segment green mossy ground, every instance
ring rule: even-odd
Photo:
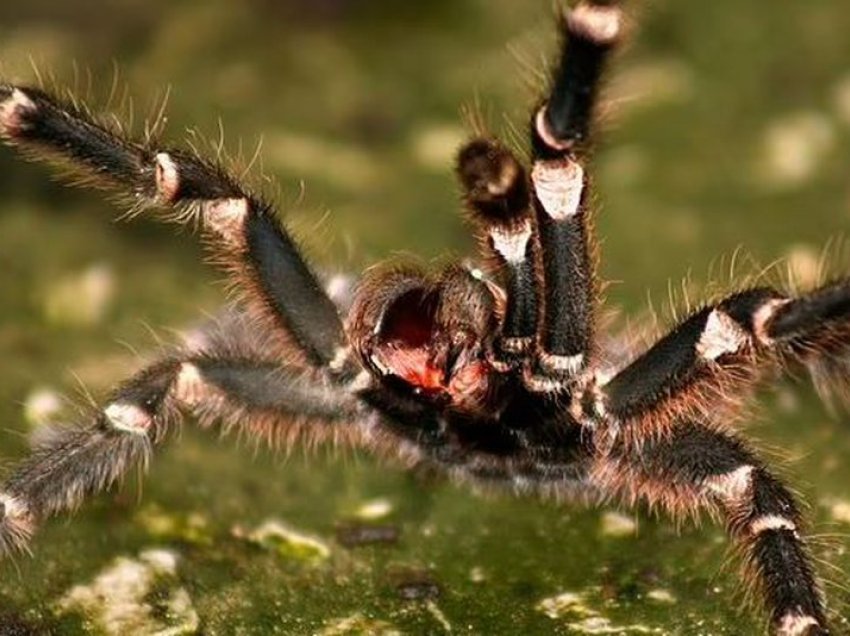
[[[759,634],[762,625],[739,611],[738,571],[721,567],[729,552],[721,530],[711,525],[682,529],[639,512],[612,519],[621,532],[609,532],[606,512],[496,497],[478,497],[447,484],[422,481],[349,451],[280,457],[219,441],[189,428],[156,458],[150,478],[90,503],[72,519],[48,522],[34,542],[34,557],[4,563],[0,572],[0,634],[98,634],[98,617],[62,602],[77,585],[90,585],[122,564],[143,564],[158,547],[178,557],[175,573],[156,571],[138,602],[150,608],[149,623],[176,634],[194,625],[179,602],[187,596],[205,634],[469,633],[474,634],[562,633]],[[523,76],[553,44],[548,1],[480,0],[405,3],[329,0],[307,13],[297,2],[120,2],[33,0],[0,5],[0,70],[4,77],[32,81],[29,59],[72,86],[76,59],[83,89],[90,81],[95,103],[105,103],[115,62],[134,99],[137,124],[166,86],[171,86],[168,135],[178,141],[190,125],[214,139],[223,120],[228,148],[250,156],[261,135],[263,169],[280,184],[285,217],[323,269],[354,271],[401,250],[431,259],[470,252],[473,244],[458,215],[451,166],[453,148],[464,133],[458,105],[478,101],[495,131],[503,129],[505,112],[522,130],[529,94]],[[695,298],[711,267],[724,282],[729,258],[740,245],[761,264],[788,257],[801,279],[811,278],[822,247],[850,227],[850,9],[835,0],[661,1],[639,7],[641,30],[612,75],[617,119],[595,159],[601,212],[598,218],[609,304],[635,316],[646,308],[647,294],[659,308],[689,272]],[[23,454],[36,391],[75,393],[80,382],[97,396],[139,364],[134,351],[148,349],[169,326],[184,327],[220,302],[221,292],[192,239],[145,219],[115,224],[116,211],[96,194],[68,190],[5,150],[0,158],[0,457],[10,461]],[[803,381],[768,391],[752,434],[789,461],[783,471],[809,501],[820,556],[841,572],[850,569],[850,417],[830,416]],[[375,499],[386,508],[378,522],[400,530],[398,543],[347,549],[336,539],[338,526]],[[319,542],[320,547],[250,536],[272,518]],[[95,287],[107,298],[101,310],[78,311]],[[834,606],[850,601],[846,587],[828,588]],[[844,585],[847,580],[825,568],[828,578]],[[93,265],[101,277],[84,281]]]

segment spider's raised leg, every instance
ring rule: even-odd
[[[590,417],[604,416],[614,425],[612,432],[640,444],[647,436],[665,433],[680,417],[698,415],[704,418],[721,421],[735,410],[749,394],[765,367],[776,361],[804,362],[827,387],[830,381],[845,384],[850,356],[850,280],[840,280],[795,299],[789,298],[770,288],[756,288],[738,293],[694,313],[625,368],[593,389],[596,400],[577,399]]]
[[[565,42],[548,99],[532,117],[532,182],[541,253],[543,292],[538,356],[529,378],[530,388],[546,392],[563,388],[564,379],[568,380],[586,366],[594,353],[594,315],[597,295],[594,257],[589,224],[589,187],[584,165],[589,143],[589,135],[600,78],[610,54],[620,37],[621,9],[615,4],[582,2],[564,18],[563,27]]]
[[[311,441],[355,435],[358,429],[350,424],[363,415],[363,405],[316,370],[286,367],[253,359],[228,357],[210,352],[170,358],[147,367],[113,392],[102,409],[91,409],[80,424],[50,429],[39,434],[31,455],[18,464],[0,487],[0,558],[9,551],[24,550],[37,523],[50,516],[78,507],[84,498],[107,489],[133,468],[146,468],[154,446],[163,441],[168,431],[178,423],[181,412],[191,413],[205,426],[220,421],[225,430],[233,429],[250,438],[277,444],[291,444],[299,435]]]
[[[275,218],[271,206],[247,192],[220,167],[186,151],[155,149],[152,144],[128,140],[97,121],[81,108],[59,100],[38,89],[0,85],[0,137],[29,154],[58,162],[93,185],[106,187],[123,195],[134,209],[160,205],[172,210],[167,219],[183,222],[197,219],[208,238],[213,257],[228,273],[250,309],[276,337],[284,351],[301,356],[314,367],[330,367],[333,373],[344,369],[347,351],[343,326],[333,303],[329,300],[294,243]]]
[[[492,139],[474,139],[460,152],[458,170],[469,209],[483,225],[491,253],[507,274],[507,309],[497,353],[528,363],[527,383],[532,390],[546,392],[564,389],[564,382],[584,367],[593,352],[593,316],[596,299],[595,273],[588,226],[587,183],[582,162],[586,154],[597,89],[607,59],[619,38],[621,15],[619,6],[582,2],[563,19],[564,46],[547,101],[535,112],[532,122],[532,182],[534,194],[530,202],[525,173],[514,156]],[[536,344],[536,360],[527,359]]]
[[[795,499],[788,489],[771,474],[745,443],[731,435],[714,431],[691,421],[679,423],[671,435],[650,441],[639,450],[620,445],[597,462],[592,479],[603,491],[616,493],[630,504],[643,501],[653,507],[661,507],[674,516],[695,516],[705,510],[722,516],[731,535],[741,545],[747,572],[761,588],[774,630],[781,636],[816,636],[828,633],[823,600],[801,527],[801,516]]]

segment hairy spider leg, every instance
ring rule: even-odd
[[[289,447],[297,440],[309,444],[339,438],[351,442],[359,430],[351,424],[365,414],[362,403],[318,371],[247,358],[233,358],[211,351],[205,353],[177,354],[147,367],[114,390],[103,408],[90,408],[79,423],[38,430],[31,454],[14,467],[8,478],[0,486],[0,555],[26,549],[37,524],[48,517],[77,508],[85,498],[110,488],[132,469],[146,469],[156,447],[181,420],[181,414],[189,414],[205,428],[219,422],[224,431],[233,431],[250,440]]]
[[[564,43],[548,98],[534,114],[531,121],[533,202],[539,236],[542,285],[540,321],[537,353],[526,374],[526,383],[531,390],[546,393],[558,392],[568,387],[574,377],[587,366],[594,353],[594,315],[597,298],[595,251],[591,238],[588,179],[585,165],[595,104],[602,73],[621,35],[622,12],[619,5],[581,2],[561,20]]]
[[[586,152],[596,95],[605,64],[620,35],[621,12],[618,6],[582,2],[562,19],[564,45],[548,100],[535,112],[532,123],[533,165],[530,178],[534,188],[533,205],[528,190],[528,177],[516,157],[494,138],[475,138],[465,144],[459,153],[457,169],[467,207],[482,228],[486,242],[485,253],[504,274],[507,299],[502,328],[495,344],[494,358],[504,369],[528,366],[535,347],[539,348],[531,368],[526,368],[526,382],[531,391],[558,392],[585,365],[593,344],[592,328],[596,291],[592,248],[590,244],[587,178],[581,160]]]
[[[787,364],[802,363],[808,367],[820,389],[827,392],[832,388],[846,388],[850,350],[850,281],[844,279],[830,283],[797,298],[790,298],[771,288],[754,288],[733,294],[692,314],[610,379],[588,387],[587,394],[574,396],[574,407],[581,416],[592,418],[610,418],[611,430],[599,432],[622,437],[627,444],[638,444],[655,435],[662,435],[682,417],[698,416],[706,420],[722,422],[741,408],[765,370],[781,362]]]
[[[227,272],[234,290],[242,294],[242,300],[278,344],[282,357],[298,356],[311,365],[327,368],[334,374],[351,371],[347,345],[340,316],[293,241],[277,221],[270,205],[241,188],[223,168],[187,151],[155,148],[152,143],[130,140],[101,124],[79,106],[61,101],[38,89],[0,85],[0,137],[35,157],[56,161],[89,184],[108,188],[121,194],[137,212],[152,205],[169,209],[168,221],[200,223],[214,261]]]
[[[828,634],[824,603],[801,526],[801,515],[794,497],[788,489],[773,476],[745,443],[731,434],[714,430],[692,420],[679,421],[670,435],[648,441],[639,451],[625,446],[616,447],[608,456],[598,458],[591,479],[604,492],[616,494],[631,506],[642,500],[651,507],[661,508],[674,517],[697,516],[704,510],[725,520],[728,531],[740,548],[747,574],[762,591],[773,628],[779,636],[815,636]]]
[[[587,387],[586,394],[573,396],[575,409],[587,418],[608,418],[609,426],[600,428],[599,435],[622,436],[627,444],[638,444],[655,435],[663,435],[682,417],[698,416],[704,421],[719,421],[722,427],[742,408],[765,365],[765,356],[771,360],[770,349],[763,347],[758,334],[762,328],[760,323],[783,297],[770,288],[754,288],[737,293],[694,312],[625,367]]]

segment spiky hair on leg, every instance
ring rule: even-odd
[[[161,208],[171,211],[164,218],[184,223],[195,220],[202,228],[212,261],[224,270],[240,299],[279,341],[280,351],[315,366],[330,368],[335,374],[347,369],[343,328],[337,311],[284,227],[278,222],[270,204],[246,190],[221,165],[208,161],[191,151],[155,147],[145,142],[130,140],[93,118],[87,111],[36,88],[0,85],[0,138],[34,155],[69,164],[87,181],[122,193],[123,198],[136,209]]]

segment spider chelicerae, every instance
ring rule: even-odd
[[[794,298],[768,286],[739,289],[693,313],[645,351],[623,351],[619,339],[600,333],[590,185],[586,169],[599,82],[611,53],[622,38],[622,9],[614,2],[581,2],[562,17],[563,45],[547,95],[530,117],[530,169],[500,141],[482,132],[459,149],[457,171],[468,210],[482,236],[483,270],[452,263],[436,274],[411,266],[375,267],[364,274],[350,298],[333,303],[266,202],[243,187],[228,171],[191,151],[159,147],[152,139],[132,141],[79,106],[32,87],[0,85],[0,136],[27,155],[61,164],[85,183],[109,188],[127,198],[134,211],[164,210],[164,220],[198,225],[215,262],[225,271],[239,299],[214,326],[124,382],[85,422],[41,432],[30,456],[16,466],[0,487],[0,555],[27,549],[36,524],[111,486],[131,469],[144,466],[184,413],[205,425],[221,422],[250,436],[289,444],[335,439],[414,466],[431,466],[463,482],[506,487],[520,493],[648,503],[680,518],[707,513],[722,520],[742,551],[747,574],[760,589],[774,632],[785,635],[828,634],[825,603],[805,539],[799,504],[731,424],[761,379],[783,363],[805,364],[822,378],[840,380],[850,338],[850,283],[844,278]]]

